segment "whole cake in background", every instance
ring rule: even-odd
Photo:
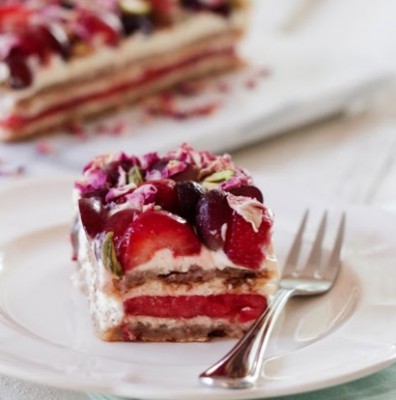
[[[206,341],[214,337],[240,337],[267,306],[269,297],[274,292],[279,274],[271,239],[273,222],[272,212],[264,205],[262,193],[253,183],[251,176],[243,169],[236,167],[229,155],[217,156],[207,151],[197,151],[184,143],[177,149],[161,156],[156,153],[150,153],[139,157],[122,153],[98,156],[85,166],[82,179],[75,183],[75,221],[71,234],[76,268],[73,278],[87,295],[91,314],[99,337],[107,341]]]
[[[20,0],[16,1],[3,1],[0,10],[0,140],[17,140],[63,124],[73,119],[80,119],[97,114],[126,102],[130,102],[188,80],[228,70],[240,64],[235,47],[246,26],[248,10],[248,0],[104,0],[88,1],[66,0]]]

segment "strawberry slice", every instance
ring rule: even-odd
[[[272,225],[272,220],[265,209],[263,212],[263,219],[256,233],[250,222],[248,222],[240,215],[234,211],[231,216],[228,225],[224,247],[224,251],[230,260],[236,264],[253,269],[258,269],[265,258],[265,252],[264,252],[270,241],[270,232]]]
[[[139,265],[149,261],[158,250],[169,249],[175,257],[194,255],[200,253],[201,245],[191,226],[184,220],[164,211],[157,211],[150,209],[140,214],[130,225],[127,229],[127,233],[122,248],[122,252],[119,257],[125,271],[131,270]]]
[[[126,209],[118,212],[109,217],[106,221],[104,225],[103,232],[113,232],[113,241],[117,256],[118,255],[124,253],[125,243],[129,234],[129,229],[132,223],[138,214],[138,212],[134,210],[130,209]]]

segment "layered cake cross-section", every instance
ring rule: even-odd
[[[236,52],[236,45],[246,26],[249,0],[92,0],[88,1],[66,0],[25,0],[5,1],[0,6],[0,140],[18,140],[47,129],[61,125],[69,121],[88,117],[189,80],[234,68],[241,64]]]
[[[163,156],[150,152],[140,157],[123,153],[95,157],[85,168],[82,178],[75,183],[75,222],[71,234],[76,268],[73,278],[87,295],[91,314],[99,337],[107,341],[206,341],[213,337],[240,337],[266,308],[270,296],[275,290],[279,273],[272,245],[273,215],[264,203],[261,191],[255,186],[248,172],[235,166],[229,155],[215,155],[207,151],[198,151],[184,144]]]

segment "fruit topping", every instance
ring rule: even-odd
[[[214,12],[220,14],[224,16],[228,16],[232,10],[232,6],[231,1],[227,0],[182,0],[182,5],[186,8],[193,11],[209,11]]]
[[[112,239],[116,250],[116,254],[120,254],[124,251],[123,246],[125,239],[127,235],[127,231],[129,227],[137,216],[137,211],[130,209],[126,209],[118,212],[110,216],[106,221],[103,227],[103,231],[107,233],[112,231],[113,235]]]
[[[231,211],[227,201],[227,193],[219,189],[213,189],[204,194],[199,201],[197,205],[196,226],[197,231],[204,244],[211,250],[217,250],[223,246],[224,242],[224,236],[223,231],[225,230]]]
[[[28,8],[21,5],[2,5],[0,8],[0,32],[19,31],[25,27],[29,19],[33,12]]]
[[[149,0],[152,8],[152,12],[154,21],[160,24],[169,24],[176,20],[181,10],[178,0]]]
[[[91,46],[95,46],[96,42],[100,44],[102,42],[108,45],[114,46],[118,44],[121,36],[121,26],[119,21],[114,15],[109,13],[103,14],[96,14],[90,11],[86,11],[79,14],[75,24],[75,33],[77,37],[85,43],[89,43]]]
[[[128,36],[137,31],[139,31],[145,34],[149,34],[153,29],[153,25],[149,17],[151,12],[151,5],[149,1],[145,0],[120,0],[119,3],[120,13],[120,17],[123,31],[124,35]]]
[[[88,236],[92,238],[94,237],[104,229],[105,222],[107,215],[107,213],[102,204],[98,199],[92,198],[81,198],[78,203],[81,220],[83,226]]]
[[[251,269],[259,269],[265,259],[267,249],[270,243],[270,233],[272,225],[272,216],[264,205],[261,190],[253,185],[251,178],[246,171],[235,166],[228,155],[216,156],[208,152],[198,152],[186,145],[161,157],[156,153],[148,153],[142,157],[128,156],[124,154],[98,157],[84,168],[84,179],[76,184],[82,198],[89,199],[95,196],[111,216],[105,224],[104,232],[114,232],[113,241],[115,250],[124,269],[128,270],[150,260],[157,250],[168,248],[174,256],[196,254],[200,251],[200,241],[211,251],[222,250],[232,263]],[[91,228],[94,233],[98,233],[98,228]]]
[[[236,264],[244,266],[248,268],[258,269],[265,258],[265,250],[269,244],[271,227],[272,227],[272,220],[266,209],[263,209],[261,222],[258,227],[252,226],[252,222],[247,220],[241,215],[234,210],[229,220],[224,245],[224,251],[230,260]]]
[[[129,315],[142,315],[160,318],[193,318],[199,316],[206,316],[212,318],[223,318],[239,320],[241,322],[246,322],[257,318],[266,307],[267,302],[265,297],[255,294],[221,294],[205,296],[196,295],[186,296],[142,296],[131,298],[125,301],[124,306],[125,312]]]
[[[197,205],[202,196],[204,195],[205,191],[204,187],[200,184],[196,182],[192,181],[178,181],[175,186],[177,197],[177,214],[184,218],[192,224],[195,224],[196,215],[196,211]]]
[[[22,89],[30,86],[33,80],[33,76],[30,68],[27,62],[27,58],[19,52],[14,52],[5,59],[6,66],[7,64],[9,71],[9,75],[8,82],[9,86],[15,89]]]
[[[175,257],[182,256],[197,255],[200,251],[201,245],[191,226],[187,224],[185,220],[179,218],[169,213],[161,211],[148,210],[141,213],[130,225],[127,229],[127,234],[125,237],[125,247],[119,257],[125,272],[149,261],[157,251],[164,249],[170,250]]]
[[[230,190],[230,194],[231,193],[236,196],[243,196],[253,198],[257,200],[261,203],[264,201],[262,193],[258,187],[251,185],[243,185],[241,186]]]
[[[174,181],[169,179],[163,179],[159,180],[150,181],[150,184],[154,186],[157,190],[154,200],[155,204],[159,206],[165,210],[172,212],[176,212],[178,205],[178,200],[176,191],[175,187],[176,185]]]

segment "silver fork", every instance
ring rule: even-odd
[[[300,225],[287,258],[279,284],[279,288],[269,306],[252,326],[249,330],[223,358],[198,376],[200,381],[209,386],[237,389],[250,387],[256,384],[261,374],[265,353],[272,330],[278,317],[289,299],[294,296],[308,296],[322,294],[330,290],[334,283],[341,265],[340,256],[345,230],[345,214],[342,215],[333,247],[329,258],[325,266],[321,268],[322,243],[325,235],[327,220],[327,211],[322,218],[306,264],[303,268],[298,268],[297,264],[303,241],[303,237],[308,217],[308,211],[306,211]]]

